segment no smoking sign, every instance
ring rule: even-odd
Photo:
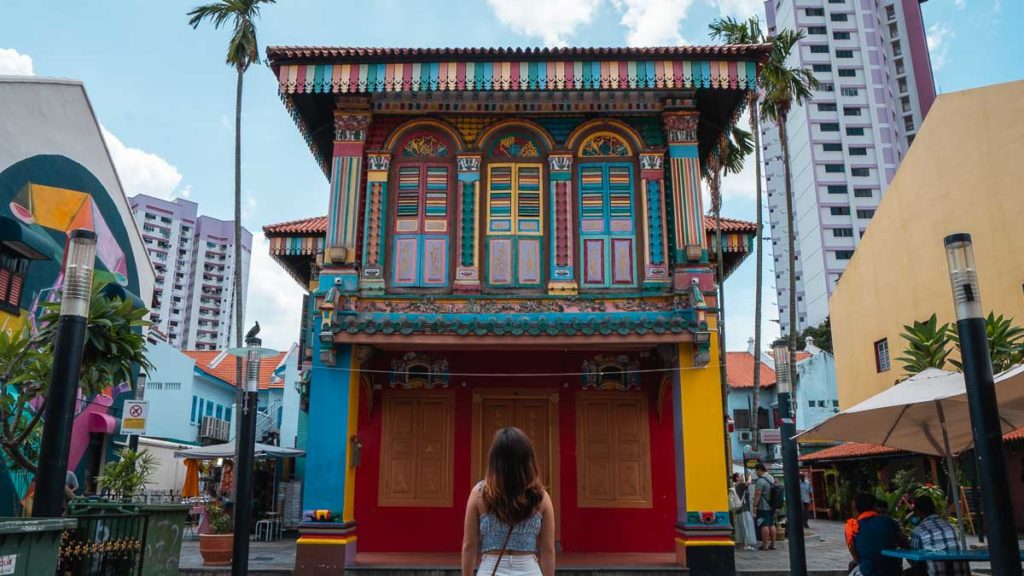
[[[148,401],[129,400],[125,401],[122,414],[123,414],[121,425],[121,434],[126,435],[145,435],[148,412]]]

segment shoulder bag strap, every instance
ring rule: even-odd
[[[495,562],[494,568],[492,569],[491,576],[495,576],[499,565],[502,558],[507,548],[512,533],[514,529],[514,524],[509,529],[498,556]]]

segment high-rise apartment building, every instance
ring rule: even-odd
[[[809,101],[792,109],[786,125],[793,183],[796,241],[797,330],[820,324],[828,315],[828,299],[856,248],[936,95],[920,5],[925,0],[766,0],[768,31],[802,30],[805,35],[788,64],[812,70],[821,84]],[[782,154],[778,126],[765,122],[762,131],[780,327],[784,335],[789,329],[788,234]]]
[[[169,343],[180,349],[210,350],[227,348],[233,345],[233,330],[235,314],[233,277],[234,271],[234,222],[198,215],[198,204],[180,198],[168,201],[144,195],[138,195],[130,199],[131,208],[157,275],[150,319],[167,337]],[[242,300],[244,304],[247,290],[252,240],[252,233],[242,228]]]

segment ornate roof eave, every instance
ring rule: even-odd
[[[718,91],[708,99],[698,98],[698,109],[708,128],[700,136],[702,158],[708,155],[718,132],[737,121],[747,99],[743,95],[756,87],[758,66],[769,54],[769,45],[721,45],[641,48],[499,49],[494,48],[446,49],[298,47],[267,47],[267,56],[278,83],[281,98],[325,174],[329,179],[330,131],[336,96],[396,93],[478,93],[482,94],[539,92],[543,93],[596,92],[663,92],[663,98],[682,91]]]

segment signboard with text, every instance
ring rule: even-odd
[[[121,423],[121,434],[126,435],[145,435],[148,413],[148,401],[140,400],[129,400],[124,402]]]

